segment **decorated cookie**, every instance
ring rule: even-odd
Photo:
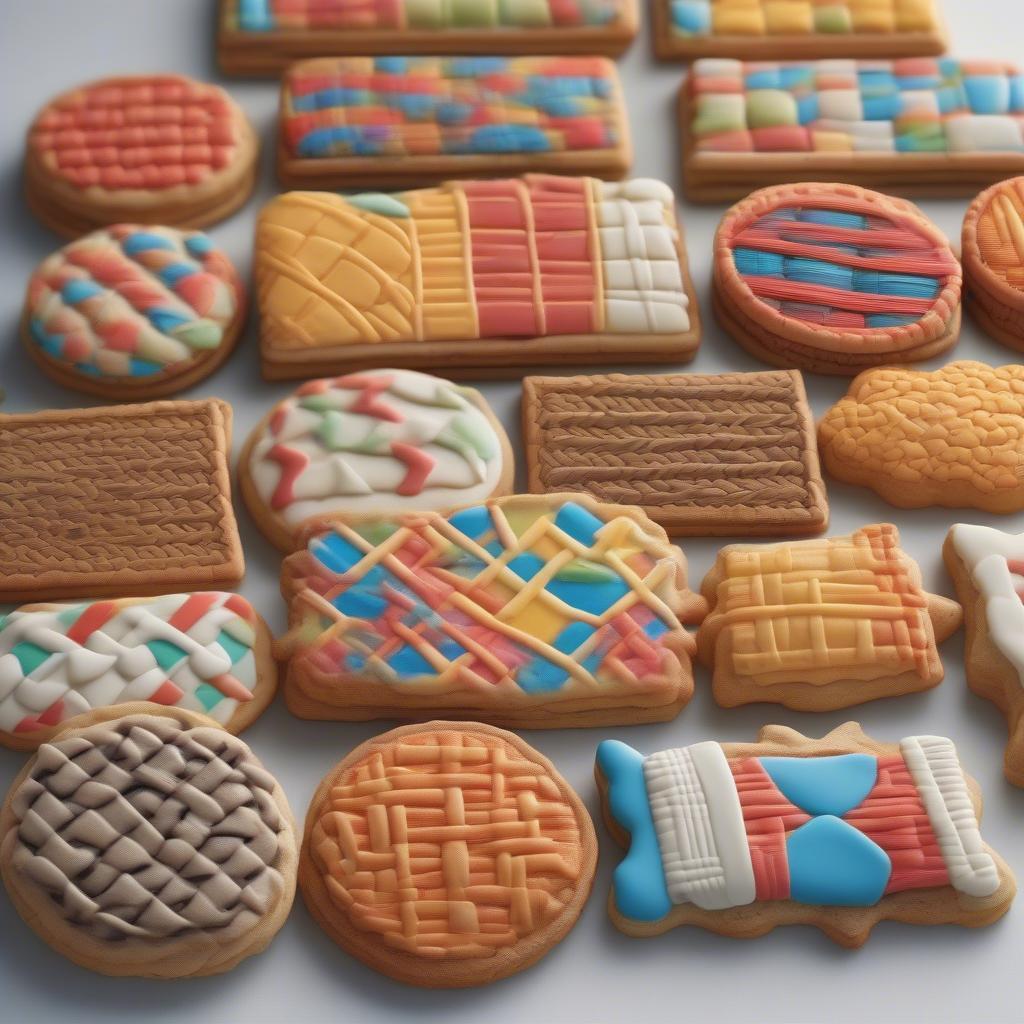
[[[1024,170],[1024,89],[1019,68],[1001,61],[909,58],[894,60],[825,60],[794,65],[707,58],[694,63],[680,93],[685,193],[692,202],[734,201],[761,186],[791,182],[838,181],[910,195],[945,196],[975,194],[979,188]]]
[[[297,58],[353,54],[434,53],[574,53],[618,55],[631,43],[638,29],[637,0],[471,0],[452,3],[401,0],[220,0],[218,54],[220,66],[227,74],[275,76]]]
[[[299,873],[301,891],[310,913],[337,944],[372,968],[400,981],[429,988],[454,988],[487,984],[532,966],[569,933],[590,894],[598,848],[591,819],[582,802],[549,761],[514,734],[477,723],[437,722],[394,729],[357,747],[331,771],[316,790],[307,815]]]
[[[34,212],[49,228],[72,238],[98,227],[119,223],[162,224],[186,228],[200,227],[225,218],[246,201],[253,187],[258,143],[244,112],[222,88],[178,75],[144,75],[98,80],[70,91],[49,102],[37,115],[28,133],[25,172],[27,198]]]
[[[276,688],[276,666],[271,654],[269,630],[247,601],[239,595],[219,591],[145,598],[94,601],[82,604],[27,605],[0,618],[0,743],[15,749],[33,749],[66,727],[69,718],[95,710],[140,701],[206,714],[234,734],[248,726],[268,706]]]
[[[956,524],[949,531],[943,550],[945,562],[964,608],[966,620],[966,668],[968,684],[975,693],[992,701],[1006,714],[1010,734],[1004,764],[1007,780],[1024,788],[1024,533],[1011,534],[980,525]]]
[[[480,392],[410,370],[380,370],[309,382],[278,404],[251,434],[240,460],[241,491],[253,516],[269,539],[284,550],[294,550],[298,528],[309,518],[333,513],[362,514],[448,509],[511,491],[514,473],[513,455],[507,436]]]
[[[828,526],[828,505],[818,463],[813,420],[799,371],[769,371],[760,373],[641,375],[614,374],[572,377],[529,377],[524,380],[522,416],[529,489],[534,492],[583,491],[602,501],[637,506],[674,536],[819,534]]]
[[[889,523],[864,527],[848,536],[765,545],[737,544],[722,549],[701,588],[712,609],[697,634],[701,661],[713,669],[714,699],[724,707],[756,702],[778,703],[801,711],[825,711],[932,688],[944,678],[936,645],[957,630],[963,618],[958,603],[924,591],[919,566],[900,548],[898,530]]]
[[[600,504],[581,494],[503,497],[449,514],[410,513],[395,519],[335,520],[309,528],[306,549],[285,559],[281,590],[289,604],[290,630],[276,651],[288,661],[286,693],[290,709],[301,717],[352,720],[380,717],[422,719],[438,716],[479,719],[516,728],[553,728],[669,720],[693,695],[693,640],[681,624],[700,621],[705,602],[688,589],[685,558],[638,509]]]
[[[945,52],[947,40],[935,0],[653,0],[655,54],[662,59],[693,59],[701,57],[730,57],[750,60],[843,57],[879,58],[941,55]]]
[[[624,177],[633,161],[627,119],[615,63],[602,57],[478,57],[331,57],[292,64],[282,79],[277,174],[287,188],[408,187],[455,177],[510,175],[531,171],[593,175],[614,180]]]
[[[283,194],[264,207],[257,226],[255,267],[263,372],[269,378],[299,378],[388,365],[432,369],[443,366],[445,374],[515,374],[515,367],[566,362],[686,361],[694,357],[700,338],[700,321],[673,194],[666,184],[646,179],[609,184],[595,179],[528,175],[520,179],[450,182],[438,187],[390,195],[371,193],[346,197],[324,192]]]
[[[965,217],[962,236],[962,249],[967,288],[968,309],[987,333],[1012,348],[1024,351],[1024,177],[1017,177],[991,187],[976,198]]]
[[[868,366],[919,361],[944,352],[955,344],[959,336],[962,275],[960,264],[941,231],[911,203],[850,185],[812,183],[777,186],[760,190],[729,210],[716,234],[713,284],[715,314],[724,328],[753,355],[775,365],[837,375],[853,375]]]
[[[215,371],[232,352],[245,319],[244,291],[233,265],[205,234],[155,226],[117,225],[77,239],[44,261],[30,279],[24,309],[23,336],[30,353],[50,376],[73,389],[116,400],[153,398],[183,390]]]
[[[294,898],[298,855],[292,817],[282,788],[241,741],[204,716],[180,709],[154,709],[142,703],[91,711],[40,747],[13,783],[0,813],[0,873],[17,912],[54,950],[82,966],[107,975],[176,978],[222,973],[264,949],[285,921]]]
[[[936,736],[908,737],[894,745],[873,741],[852,721],[816,741],[784,726],[765,726],[755,743],[702,742],[645,756],[618,740],[604,740],[598,748],[596,772],[607,828],[629,852],[616,868],[608,910],[615,925],[630,936],[652,936],[682,925],[696,925],[729,937],[757,938],[781,925],[813,925],[846,948],[862,946],[877,922],[890,920],[922,925],[951,924],[975,927],[991,924],[1005,914],[1016,893],[1016,883],[1006,863],[982,841],[979,829],[981,798],[978,785],[964,774],[952,741]]]
[[[235,586],[242,578],[245,565],[231,501],[228,462],[231,434],[231,407],[219,400],[179,401],[0,415],[0,603],[81,597],[121,597]]]
[[[870,487],[892,504],[906,509],[934,505],[951,508],[970,507],[1006,515],[1024,510],[1024,365],[1015,364],[994,368],[978,362],[953,362],[934,372],[889,367],[866,371],[854,379],[846,396],[828,411],[819,424],[819,443],[825,468],[839,480]]]

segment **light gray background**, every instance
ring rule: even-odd
[[[592,899],[570,936],[535,968],[488,988],[451,992],[410,989],[372,972],[334,946],[311,920],[300,900],[270,949],[224,976],[172,983],[99,977],[65,961],[33,934],[0,896],[0,1019],[151,1023],[159,1021],[389,1021],[413,1015],[450,1024],[459,1022],[631,1020],[661,1018],[685,1021],[1021,1020],[1024,904],[995,926],[978,931],[882,924],[861,951],[845,951],[811,928],[789,928],[749,943],[686,928],[652,940],[629,939],[612,928],[605,910],[611,871],[621,855],[600,824],[601,857]],[[214,80],[212,0],[0,0],[0,193],[4,230],[0,259],[0,382],[7,392],[4,412],[88,405],[90,400],[48,381],[25,356],[16,337],[24,284],[35,264],[61,243],[33,219],[21,200],[21,137],[36,109],[58,91],[109,74],[175,71]],[[526,733],[597,811],[592,771],[594,747],[604,736],[617,736],[646,752],[705,739],[751,739],[765,722],[782,722],[816,736],[853,716],[873,735],[891,740],[919,732],[951,735],[986,794],[984,834],[1024,879],[1024,794],[1002,780],[1005,721],[994,707],[970,695],[964,683],[961,632],[941,649],[948,677],[938,690],[829,714],[803,715],[764,705],[726,712],[712,703],[707,672],[698,670],[696,697],[674,723],[629,728]],[[278,701],[244,737],[282,782],[300,821],[320,777],[356,744],[389,726],[299,722]],[[661,178],[678,187],[679,173],[673,103],[683,67],[652,62],[646,27],[622,64],[636,150],[635,174]],[[939,553],[956,511],[897,512],[866,491],[828,481],[833,533],[843,533],[866,523],[890,520],[900,525],[905,547],[920,560],[928,589],[953,595]],[[1022,0],[945,0],[957,55],[1021,59]],[[722,207],[683,207],[690,259],[704,315],[704,338],[694,372],[762,369],[715,326],[708,299],[711,241]],[[248,273],[254,217],[276,188],[269,157],[277,95],[274,82],[227,82],[267,143],[258,192],[239,214],[210,230],[216,240]],[[263,383],[253,327],[227,365],[188,394],[223,397],[235,407],[235,453],[254,424],[291,385]],[[286,621],[277,589],[278,556],[238,507],[248,566],[242,590],[276,630]],[[1015,357],[967,322],[956,356],[999,365]],[[482,386],[518,444],[519,386],[508,382]],[[695,587],[710,566],[720,541],[690,540],[684,544]],[[958,237],[966,199],[922,204],[951,237]],[[809,375],[808,390],[819,415],[846,390],[843,381]],[[23,756],[3,750],[0,760],[0,792],[22,766]],[[1009,530],[1024,530],[1024,517],[987,517],[967,511],[962,516]]]

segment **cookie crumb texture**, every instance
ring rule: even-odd
[[[819,426],[819,440],[826,469],[840,480],[869,486],[896,507],[972,507],[995,513],[1007,514],[1024,510],[1024,365],[1011,364],[995,369],[980,362],[953,362],[934,372],[881,368],[864,372],[853,381],[847,396],[828,411]]]
[[[596,858],[596,840],[588,814],[577,797],[548,762],[514,735],[483,726],[436,723],[389,732],[357,750],[325,783],[314,800],[306,827],[310,874],[303,876],[303,890],[312,913],[347,950],[373,967],[400,980],[429,987],[459,987],[490,982],[531,966],[569,931],[589,894]]]
[[[22,916],[58,950],[81,964],[107,974],[176,977],[219,972],[266,944],[271,914],[291,889],[282,869],[294,870],[292,829],[275,796],[276,783],[242,742],[215,726],[196,727],[171,716],[134,716],[97,723],[41,747],[4,809],[10,823],[2,842],[5,881]]]

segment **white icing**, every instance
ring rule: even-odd
[[[1011,571],[1009,561],[1024,561],[1024,534],[1009,534],[984,526],[957,523],[952,529],[951,536],[954,550],[970,572],[972,580],[984,600],[986,622],[991,639],[997,648],[1015,668],[1020,682],[1024,687],[1024,577]]]
[[[690,903],[710,911],[751,904],[756,898],[756,886],[740,802],[731,770],[719,743],[706,742],[664,751],[645,757],[643,768],[650,806],[656,829],[669,896],[675,904]]]
[[[1000,887],[999,873],[991,856],[984,848],[977,819],[955,747],[950,740],[942,737],[922,736],[902,739],[900,749],[927,813],[954,888],[970,896],[981,898],[991,895]]]

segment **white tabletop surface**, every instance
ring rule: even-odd
[[[673,1021],[1023,1021],[1024,902],[993,927],[975,931],[882,923],[862,950],[847,952],[811,928],[787,928],[755,941],[737,941],[689,927],[651,940],[630,939],[614,929],[605,913],[610,875],[621,854],[600,824],[601,855],[592,898],[571,934],[535,968],[484,989],[430,992],[403,986],[369,970],[329,942],[300,902],[269,949],[226,975],[174,983],[101,977],[71,964],[52,951],[21,922],[5,896],[0,896],[0,1020],[154,1024],[159,1021],[389,1021],[411,1016],[439,1022],[626,1021],[666,1018]],[[0,346],[0,383],[6,391],[5,412],[89,405],[90,401],[51,382],[27,359],[16,337],[24,284],[35,264],[61,244],[29,214],[21,198],[21,138],[35,110],[55,92],[110,74],[175,71],[214,81],[212,0],[4,0],[0,17],[0,207],[3,211],[0,280],[4,338]],[[751,740],[761,725],[779,721],[816,736],[855,716],[873,736],[891,740],[918,732],[953,736],[966,766],[981,782],[987,799],[982,833],[1024,879],[1024,791],[1007,785],[1000,772],[1006,725],[998,710],[970,694],[964,680],[961,631],[941,648],[947,680],[928,694],[875,702],[845,713],[801,714],[765,705],[722,711],[711,701],[708,673],[698,669],[696,698],[672,723],[626,728],[526,733],[597,812],[592,759],[599,739],[616,735],[645,752],[706,739]],[[389,724],[350,725],[299,721],[278,701],[244,736],[282,783],[300,820],[318,780],[350,749]],[[652,62],[646,27],[622,64],[636,150],[635,173],[679,184],[678,135],[672,109],[683,67]],[[886,519],[899,525],[905,546],[921,563],[928,589],[953,595],[939,552],[948,526],[961,517],[949,510],[897,511],[867,491],[827,480],[835,534]],[[711,241],[722,207],[686,207],[680,206],[705,326],[702,348],[690,368],[699,373],[762,368],[715,325],[708,301]],[[1020,59],[1024,12],[1021,0],[944,0],[957,56]],[[237,215],[210,230],[214,238],[248,273],[254,217],[276,188],[269,157],[278,91],[273,81],[226,82],[267,142],[257,194]],[[190,397],[220,396],[234,407],[236,455],[251,427],[291,386],[261,381],[253,327],[226,366],[188,392]],[[238,507],[248,570],[241,589],[276,630],[286,621],[277,586],[279,557]],[[1015,357],[967,321],[959,347],[947,358],[975,358],[997,366]],[[482,386],[518,445],[519,385],[507,382]],[[951,237],[958,238],[966,199],[921,204]],[[684,544],[694,585],[710,567],[720,541],[691,539]],[[808,392],[819,415],[846,390],[841,380],[808,376]],[[21,754],[0,753],[0,790],[23,765]],[[989,517],[967,511],[962,516],[1019,532],[1024,517]]]

